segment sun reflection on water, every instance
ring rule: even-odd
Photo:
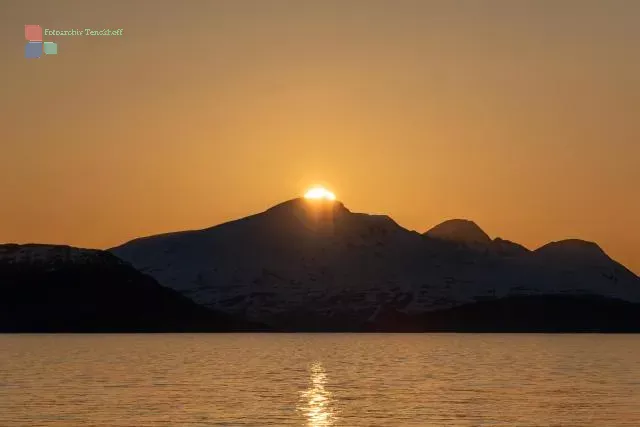
[[[310,368],[310,384],[309,388],[301,393],[301,403],[299,409],[307,419],[307,425],[311,427],[330,426],[335,425],[337,419],[335,411],[332,407],[332,401],[331,392],[325,388],[327,381],[327,376],[320,362],[314,362]]]

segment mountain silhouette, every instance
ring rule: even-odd
[[[196,304],[175,291],[161,286],[152,278],[139,272],[112,254],[104,251],[81,249],[64,246],[30,244],[26,245],[0,245],[0,332],[150,332],[215,331],[259,329],[256,325],[251,325],[226,314],[216,313]]]
[[[640,299],[640,278],[607,256],[595,243],[571,240],[552,243],[534,251],[507,240],[490,238],[475,222],[464,220],[447,221],[422,234],[404,229],[387,216],[353,213],[338,201],[293,199],[251,216],[205,229],[164,234],[137,239],[112,249],[113,253],[140,271],[153,277],[162,285],[173,289],[207,308],[267,324],[276,329],[311,330],[337,330],[382,329],[400,319],[398,325],[409,325],[422,329],[428,317],[449,310],[477,310],[496,300],[522,304],[522,298],[535,298],[536,307],[553,297],[583,317],[582,304],[608,300],[603,318],[614,304],[631,304],[636,309]]]
[[[438,239],[469,244],[489,244],[491,241],[490,237],[476,224],[472,221],[459,219],[455,219],[446,221],[434,227],[425,233],[425,236]]]

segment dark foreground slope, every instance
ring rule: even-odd
[[[386,312],[377,317],[375,322],[364,325],[364,330],[375,331],[442,332],[487,332],[514,333],[518,332],[541,333],[603,332],[610,333],[640,333],[640,305],[620,300],[593,295],[576,296],[572,295],[538,295],[536,296],[515,296],[463,305],[449,309],[429,312],[416,316],[411,316],[396,312]]]
[[[190,331],[231,331],[258,328],[226,314],[217,313],[196,304],[177,292],[161,286],[152,278],[139,272],[108,252],[47,245],[0,245],[0,332],[167,332]]]

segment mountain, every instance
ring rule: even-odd
[[[603,305],[602,318],[617,303],[636,309],[640,299],[640,278],[607,256],[596,244],[574,240],[553,243],[534,251],[503,239],[492,239],[474,222],[463,220],[448,221],[422,234],[404,229],[387,216],[353,213],[338,201],[294,199],[275,206],[261,213],[206,229],[165,234],[136,239],[110,251],[144,273],[205,307],[267,324],[277,329],[296,330],[387,330],[397,324],[397,330],[425,329],[436,317],[446,319],[451,310],[477,313],[484,307],[491,313],[491,301],[501,300],[503,304],[522,304],[522,298],[533,300],[529,306],[541,307],[540,301],[560,301],[569,311],[584,316],[583,304]],[[589,328],[598,328],[584,319],[577,319]]]
[[[244,329],[252,326],[225,314],[217,313],[196,304],[175,291],[161,286],[152,278],[139,272],[109,252],[50,245],[23,245],[9,244],[0,246],[0,332],[123,332],[146,331],[218,331]]]
[[[491,241],[490,237],[476,224],[472,221],[460,219],[452,219],[444,222],[434,227],[423,235],[436,239],[437,239],[468,244],[489,244]]]

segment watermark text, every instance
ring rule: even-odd
[[[80,29],[70,29],[64,30],[50,29],[44,28],[44,36],[122,36],[124,32],[124,29],[94,29],[90,28]]]

